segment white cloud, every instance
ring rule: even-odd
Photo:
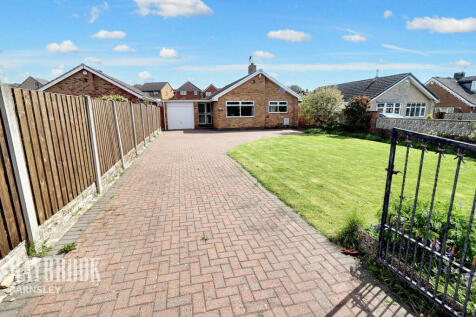
[[[51,79],[55,78],[63,74],[64,72],[65,67],[64,63],[60,63],[59,65],[51,70],[49,75],[47,76],[50,80]]]
[[[137,12],[141,15],[145,16],[150,14],[163,16],[165,17],[188,16],[204,15],[208,15],[213,13],[212,9],[208,7],[205,3],[200,0],[133,0],[137,3],[138,8]]]
[[[386,12],[385,10],[383,14],[384,18],[385,18],[387,19],[393,16],[393,12],[390,10],[386,10]]]
[[[404,48],[396,46],[391,44],[387,44],[383,43],[382,46],[382,47],[398,51],[410,53],[421,55],[428,55],[428,54],[424,52],[411,49]]]
[[[143,80],[147,80],[152,78],[152,76],[149,72],[145,71],[142,71],[138,73],[138,75],[139,79]]]
[[[49,52],[59,54],[64,54],[76,52],[79,50],[74,44],[71,40],[65,40],[59,44],[57,43],[51,43],[46,46],[46,48]]]
[[[275,78],[278,78],[279,76],[276,72],[272,72],[270,73],[269,74],[269,75]]]
[[[126,35],[126,33],[122,31],[114,31],[100,30],[100,31],[90,36],[93,38],[100,39],[121,39],[125,37]]]
[[[175,49],[169,48],[162,48],[159,53],[160,57],[167,59],[177,59],[179,58],[179,54],[178,53]]]
[[[80,17],[79,14],[75,13],[72,13],[72,18],[79,18]]]
[[[297,71],[301,72],[312,71],[375,71],[375,69],[384,70],[434,70],[443,69],[444,67],[440,65],[430,64],[406,63],[378,63],[359,62],[355,63],[329,64],[275,64],[259,65],[266,71]],[[214,72],[246,70],[248,65],[246,64],[231,64],[227,65],[207,65],[185,66],[175,68],[180,71],[193,71]]]
[[[91,24],[95,22],[98,18],[101,12],[108,9],[109,7],[108,3],[104,1],[103,5],[95,6],[92,7],[90,13],[90,18],[88,22]]]
[[[464,19],[460,19],[440,17],[425,17],[423,18],[415,18],[411,21],[407,21],[407,29],[412,30],[426,29],[430,31],[442,33],[457,33],[476,32],[476,18],[470,17]]]
[[[361,35],[357,34],[350,34],[348,35],[344,35],[342,38],[343,40],[351,42],[363,42],[367,40],[367,38]]]
[[[113,49],[114,51],[123,52],[135,52],[136,50],[132,48],[131,49],[128,45],[124,45],[124,44],[122,45],[118,45]]]
[[[279,39],[292,42],[302,42],[309,41],[313,38],[312,37],[311,35],[303,32],[291,30],[289,29],[284,29],[286,30],[282,30],[272,31],[268,32],[267,37],[270,38],[275,39]]]
[[[96,57],[88,56],[89,57],[85,57],[84,60],[85,63],[98,64],[102,63],[101,62],[101,59]]]
[[[271,59],[275,58],[275,55],[269,52],[263,51],[256,51],[252,53],[252,56],[255,57],[257,61],[260,61],[264,59]]]
[[[463,68],[463,69],[468,67],[472,65],[472,63],[468,61],[464,60],[458,60],[460,61],[453,62],[448,64],[449,67],[454,68]]]

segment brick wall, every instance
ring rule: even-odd
[[[296,97],[284,91],[276,84],[262,75],[260,79],[258,75],[218,99],[218,102],[213,102],[212,106],[213,112],[213,124],[215,128],[220,129],[251,128],[266,128],[283,127],[283,118],[290,118],[290,126],[297,127],[298,107],[298,101]],[[255,116],[251,118],[242,118],[238,117],[230,118],[226,118],[226,101],[254,101],[255,111]],[[278,114],[272,113],[268,113],[268,101],[288,101],[288,113]]]
[[[51,92],[72,95],[88,95],[94,98],[98,98],[107,95],[120,95],[132,102],[137,103],[143,102],[139,98],[101,78],[89,72],[85,76],[82,70],[78,71],[78,72],[48,88],[46,91]]]
[[[434,83],[429,83],[425,86],[429,89],[440,99],[440,102],[435,105],[435,107],[440,108],[454,107],[454,113],[467,113],[471,112],[472,108],[455,96],[439,85]]]

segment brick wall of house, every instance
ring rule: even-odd
[[[218,90],[213,86],[208,86],[206,90],[202,91],[202,96],[203,98],[207,98],[208,97],[206,93],[209,92],[212,94],[213,94]]]
[[[94,98],[97,98],[106,95],[113,95],[115,94],[120,95],[132,102],[141,102],[141,100],[135,96],[115,85],[89,72],[84,76],[82,69],[76,73],[48,88],[46,91],[50,92],[73,95],[88,95]]]
[[[195,96],[194,91],[187,91],[187,94],[185,95],[181,95],[179,90],[177,90],[176,89],[174,98],[177,99],[182,99],[195,100],[200,99],[202,98],[201,91],[197,91],[197,93]]]
[[[297,127],[298,105],[298,99],[294,96],[285,91],[273,82],[261,75],[261,78],[257,75],[245,83],[219,98],[217,102],[213,102],[212,106],[213,114],[213,124],[215,128],[220,129],[253,128],[263,128],[282,127],[284,118],[290,118],[290,126]],[[230,118],[226,118],[226,101],[254,101],[255,111],[255,116],[251,118],[242,118],[238,117]],[[268,101],[288,101],[288,113],[282,114],[268,113]]]
[[[435,105],[435,107],[440,108],[444,108],[453,107],[455,113],[470,113],[472,109],[471,107],[449,92],[446,89],[435,83],[429,83],[425,86],[429,89],[440,99],[440,102]]]

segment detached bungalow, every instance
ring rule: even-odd
[[[343,95],[345,102],[349,102],[352,98],[356,96],[369,98],[368,111],[376,111],[386,114],[400,115],[406,117],[424,118],[428,114],[432,114],[435,104],[440,100],[411,73],[402,73],[393,75],[344,83],[336,85]]]
[[[229,84],[207,97],[186,100],[182,99],[174,99],[163,101],[166,105],[167,129],[194,129],[202,127],[212,127],[218,129],[276,128],[281,127],[296,127],[298,122],[298,102],[302,100],[301,96],[292,90],[261,70],[256,71],[256,66],[252,63],[249,67],[247,75]]]

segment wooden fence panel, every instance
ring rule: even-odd
[[[10,158],[8,147],[4,133],[3,125],[3,121],[0,114],[0,207],[2,211],[1,214],[2,219],[0,219],[0,258],[2,258],[22,241],[27,238],[27,233],[21,209],[20,198],[18,194],[16,181],[13,172],[13,167]]]
[[[120,155],[114,121],[114,115],[111,101],[107,101],[98,99],[92,99],[94,119],[96,130],[98,146],[98,152],[101,171],[101,176],[116,164],[120,159]]]
[[[124,155],[130,152],[134,147],[132,128],[132,120],[130,110],[130,104],[126,102],[115,102],[118,116],[118,120],[120,131],[121,139],[123,150]]]
[[[144,133],[142,124],[141,105],[139,104],[133,104],[134,110],[135,125],[137,138],[137,144],[139,144],[144,141]]]
[[[83,97],[61,95],[35,91],[31,91],[14,88],[13,93],[16,111],[26,159],[39,224],[41,224],[75,198],[94,182],[92,171],[91,147]]]

